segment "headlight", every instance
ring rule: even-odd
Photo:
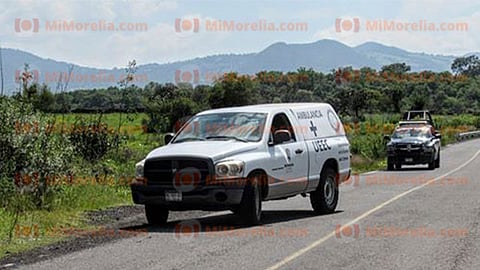
[[[433,152],[434,150],[433,146],[429,146],[427,144],[424,148],[425,152]]]
[[[434,143],[425,143],[423,146],[424,150],[427,152],[433,152],[434,150]]]
[[[229,161],[221,162],[215,165],[216,177],[219,178],[228,178],[241,177],[243,173],[244,166],[244,162],[243,161],[239,161],[231,160],[233,161]]]
[[[135,177],[138,178],[143,178],[144,176],[144,166],[145,160],[143,160],[141,161],[136,164],[135,173]]]

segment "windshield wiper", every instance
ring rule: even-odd
[[[222,135],[216,135],[214,136],[207,136],[206,139],[232,139],[243,142],[248,142],[248,140],[234,136]]]
[[[186,138],[182,138],[174,141],[173,143],[179,143],[187,141],[205,141],[205,138],[197,137],[184,137]]]

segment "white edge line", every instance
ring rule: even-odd
[[[374,170],[376,171],[371,171],[360,174],[361,175],[367,175],[379,172],[378,170]]]

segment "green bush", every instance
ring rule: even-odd
[[[386,156],[386,143],[383,138],[383,134],[366,134],[362,135],[355,135],[349,136],[349,140],[351,145],[351,154],[360,154],[365,157],[371,160],[382,158]]]
[[[109,127],[107,123],[102,122],[102,115],[98,115],[87,119],[83,117],[77,117],[70,130],[69,131],[68,137],[77,153],[87,162],[94,163],[103,158],[110,150],[115,149],[119,146],[121,138],[119,134]]]
[[[150,104],[147,108],[146,111],[149,117],[149,120],[143,123],[146,124],[148,132],[154,132],[159,133],[172,132],[178,125],[177,121],[183,121],[190,116],[194,115],[196,113],[200,110],[199,106],[193,101],[189,98],[185,97],[182,97],[171,100],[165,100]]]
[[[7,206],[14,193],[30,194],[34,205],[38,208],[48,208],[55,192],[54,187],[48,185],[49,176],[69,173],[73,156],[73,150],[67,137],[62,134],[53,134],[54,118],[35,112],[30,104],[6,98],[0,98],[0,106],[3,112],[0,116],[0,194],[2,198],[0,204]]]

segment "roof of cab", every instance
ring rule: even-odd
[[[248,112],[269,113],[274,112],[285,109],[307,108],[317,108],[320,106],[331,106],[327,103],[274,103],[270,104],[262,104],[242,106],[213,109],[201,112],[199,115],[204,114],[218,113],[233,112]]]

